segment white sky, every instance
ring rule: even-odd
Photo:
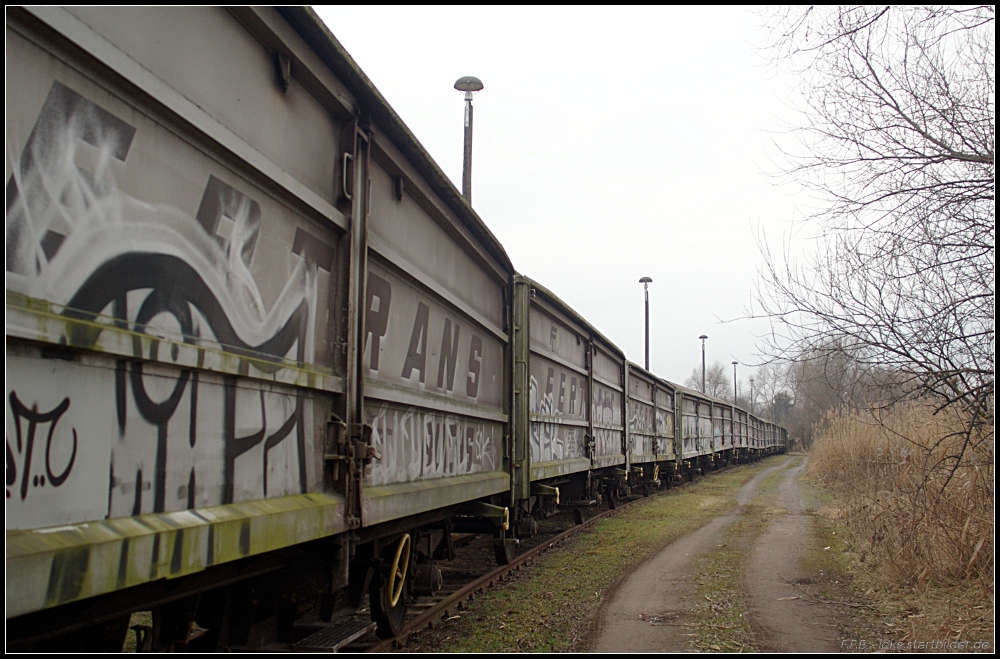
[[[752,10],[733,7],[577,8],[363,7],[316,7],[316,11],[460,191],[462,175],[464,101],[452,85],[460,76],[475,75],[486,87],[474,99],[473,206],[503,245],[517,270],[552,290],[639,364],[644,362],[644,314],[641,276],[650,276],[650,365],[654,374],[681,383],[701,361],[700,334],[707,334],[707,363],[738,361],[741,384],[750,374],[759,336],[769,331],[767,321],[738,320],[750,310],[752,288],[761,260],[753,235],[761,227],[780,250],[783,236],[791,230],[795,203],[807,200],[765,178],[777,153],[771,138],[782,122],[796,119],[788,107],[789,90],[758,53],[766,39]]]

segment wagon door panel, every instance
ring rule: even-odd
[[[652,379],[631,368],[629,370],[628,406],[629,418],[630,457],[631,463],[651,462],[657,458],[653,447],[657,437],[656,419],[654,401],[655,386]]]
[[[460,232],[435,210],[430,198],[424,196],[418,180],[392,175],[385,169],[402,165],[385,152],[378,163],[372,163],[368,236],[368,258],[361,365],[365,396],[365,421],[371,428],[371,444],[377,456],[365,470],[362,491],[362,524],[370,525],[509,490],[509,476],[504,470],[505,427],[508,420],[504,390],[507,340],[504,325],[505,283],[491,268],[478,261]]]
[[[657,453],[656,459],[671,461],[678,459],[678,453],[675,447],[676,441],[675,436],[674,391],[666,389],[662,385],[656,389],[655,400]]]
[[[587,352],[589,344],[581,330],[555,312],[543,308],[539,302],[533,298],[529,312],[530,340],[529,374],[530,442],[531,478],[535,480],[589,470],[590,460],[587,451],[589,385]]]
[[[592,420],[595,445],[594,450],[594,467],[599,468],[625,464],[625,438],[624,415],[625,394],[624,387],[624,358],[620,355],[611,352],[595,341],[593,345],[593,369]]]

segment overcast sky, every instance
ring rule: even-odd
[[[766,39],[753,12],[744,8],[619,7],[538,8],[386,7],[316,7],[317,12],[451,180],[461,190],[463,142],[463,99],[453,86],[458,77],[474,74],[486,87],[474,99],[473,206],[503,245],[517,270],[552,290],[639,364],[644,362],[643,276],[650,276],[650,366],[655,374],[681,384],[701,362],[700,334],[707,334],[707,363],[739,361],[741,383],[748,375],[767,321],[738,320],[751,310],[753,284],[761,261],[754,234],[763,229],[780,250],[783,236],[797,230],[795,208],[808,202],[792,188],[778,186],[763,173],[775,170],[772,138],[784,122],[794,120],[788,82],[777,77],[758,52]]]

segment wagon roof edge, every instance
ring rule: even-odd
[[[279,7],[278,11],[341,80],[356,97],[361,108],[369,114],[406,158],[410,160],[444,202],[467,226],[476,238],[510,275],[515,274],[514,266],[502,244],[442,170],[408,127],[311,6]]]

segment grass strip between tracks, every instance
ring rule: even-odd
[[[752,465],[741,466],[700,480],[686,487],[662,492],[619,510],[613,515],[598,521],[593,528],[563,542],[557,551],[546,552],[540,558],[525,566],[508,582],[483,594],[441,626],[415,634],[404,651],[435,652],[559,652],[585,649],[585,641],[606,595],[638,565],[671,542],[734,508],[736,490],[755,474],[788,458],[777,456]]]

